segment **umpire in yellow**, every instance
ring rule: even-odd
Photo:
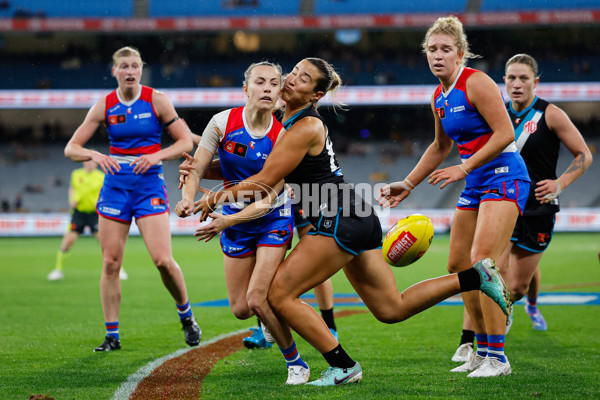
[[[71,175],[69,191],[69,204],[72,214],[71,221],[63,237],[60,248],[57,253],[55,268],[47,276],[48,280],[60,280],[64,278],[63,267],[63,261],[66,254],[84,231],[87,225],[97,239],[98,231],[98,216],[96,210],[96,205],[104,179],[104,173],[98,169],[97,163],[92,160],[82,162],[84,168],[79,168],[73,171]],[[127,279],[127,275],[122,267],[120,275],[121,279]]]

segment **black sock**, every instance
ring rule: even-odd
[[[474,290],[479,290],[481,283],[481,278],[478,271],[473,268],[471,268],[464,271],[458,272],[458,277],[460,285],[461,292],[464,292]]]
[[[475,332],[471,330],[467,330],[463,329],[462,331],[460,345],[462,345],[466,343],[470,343],[473,344],[474,342],[475,336]]]
[[[337,331],[334,319],[333,308],[326,310],[320,309],[321,314],[323,319],[329,328]]]
[[[339,343],[338,346],[332,350],[328,352],[323,354],[324,358],[328,362],[330,366],[334,367],[343,368],[352,368],[356,364],[344,350]]]

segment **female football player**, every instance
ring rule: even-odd
[[[144,64],[138,51],[130,47],[124,47],[114,52],[112,74],[118,82],[118,88],[96,103],[91,109],[66,146],[64,155],[76,161],[94,160],[106,174],[97,205],[99,217],[99,239],[102,251],[103,267],[100,282],[101,297],[106,329],[105,341],[93,351],[110,351],[120,349],[119,316],[121,289],[119,274],[122,264],[124,249],[131,223],[134,217],[154,264],[158,269],[165,286],[175,301],[187,342],[191,347],[199,344],[201,332],[192,314],[182,271],[172,255],[167,193],[163,177],[162,160],[176,158],[193,147],[191,133],[186,123],[179,118],[170,100],[165,94],[140,84]],[[110,143],[110,154],[106,155],[83,147],[93,136],[100,124],[105,124]],[[161,148],[162,131],[165,126],[175,141],[170,147]]]
[[[432,73],[441,81],[431,98],[431,107],[435,120],[435,138],[415,167],[402,182],[396,182],[383,189],[383,194],[396,205],[409,195],[416,185],[428,177],[428,182],[434,185],[441,183],[441,189],[454,182],[466,179],[466,186],[458,200],[451,227],[448,272],[462,271],[483,259],[499,260],[510,239],[517,217],[525,207],[530,181],[524,162],[517,150],[513,128],[507,114],[499,88],[485,73],[465,66],[466,60],[475,57],[471,52],[461,23],[455,16],[438,19],[428,31],[422,44]],[[474,325],[478,351],[464,364],[451,371],[456,372],[472,371],[468,377],[483,377],[511,374],[510,364],[504,353],[504,339],[506,320],[500,309],[490,299],[475,292],[462,293],[464,303]],[[436,170],[452,149],[453,141],[457,142],[462,164]]]
[[[223,216],[211,214],[217,221],[211,227],[200,229],[199,239],[208,240],[224,227],[220,242],[224,255],[224,269],[230,307],[237,318],[245,320],[255,314],[264,326],[265,346],[271,336],[278,344],[287,363],[288,371],[287,384],[302,384],[309,380],[310,372],[308,366],[300,357],[288,326],[277,318],[267,301],[267,293],[277,267],[282,261],[291,242],[294,223],[293,214],[282,182],[275,182],[272,187],[277,195],[276,205],[271,206],[251,208],[248,201],[226,205],[223,209]],[[268,156],[284,131],[282,126],[272,114],[280,96],[282,81],[281,66],[267,62],[251,64],[245,72],[243,89],[247,99],[245,106],[226,110],[214,115],[205,130],[193,160],[193,168],[184,181],[181,200],[175,210],[180,217],[191,215],[201,179],[210,166],[214,156],[218,152],[222,176],[227,187],[259,172]],[[220,229],[211,229],[219,222]]]
[[[196,203],[202,219],[212,212],[216,204],[228,202],[275,185],[284,178],[291,185],[314,229],[298,243],[277,270],[268,294],[269,303],[279,317],[319,351],[330,365],[320,378],[309,383],[318,386],[329,386],[358,382],[362,377],[362,367],[348,355],[313,308],[300,300],[299,296],[329,278],[342,268],[351,283],[367,306],[380,321],[390,323],[402,321],[461,291],[482,290],[506,307],[504,286],[495,267],[487,260],[480,262],[473,268],[459,273],[419,282],[402,292],[398,291],[394,275],[384,260],[380,249],[382,234],[380,222],[370,205],[357,195],[352,186],[345,183],[325,124],[317,109],[317,103],[328,92],[334,93],[341,83],[341,79],[331,65],[319,58],[308,58],[298,62],[286,79],[282,97],[286,104],[283,119],[284,124],[295,120],[268,157],[262,170],[238,184],[204,196]]]

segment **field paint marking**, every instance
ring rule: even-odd
[[[206,341],[201,342],[199,346],[180,349],[168,355],[159,358],[150,362],[128,377],[126,382],[123,383],[114,393],[112,400],[127,400],[135,390],[140,382],[146,378],[157,368],[167,361],[180,356],[194,349],[207,346],[229,337],[245,332],[249,331],[249,329],[242,329],[237,331],[228,333],[214,337]]]

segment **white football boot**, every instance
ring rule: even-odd
[[[480,367],[486,358],[486,357],[479,356],[476,352],[474,352],[466,363],[451,370],[450,372],[468,372],[473,371]]]
[[[451,360],[454,362],[464,362],[462,363],[469,361],[470,358],[474,351],[473,348],[473,344],[471,343],[464,343],[458,347],[454,355],[453,355]]]
[[[286,383],[288,385],[298,385],[307,383],[310,377],[310,368],[305,368],[299,365],[293,365],[288,367],[288,377]]]
[[[508,360],[507,358],[505,364],[494,357],[486,357],[484,362],[477,369],[470,373],[467,377],[471,378],[484,377],[492,377],[506,375],[510,375],[512,371]]]

